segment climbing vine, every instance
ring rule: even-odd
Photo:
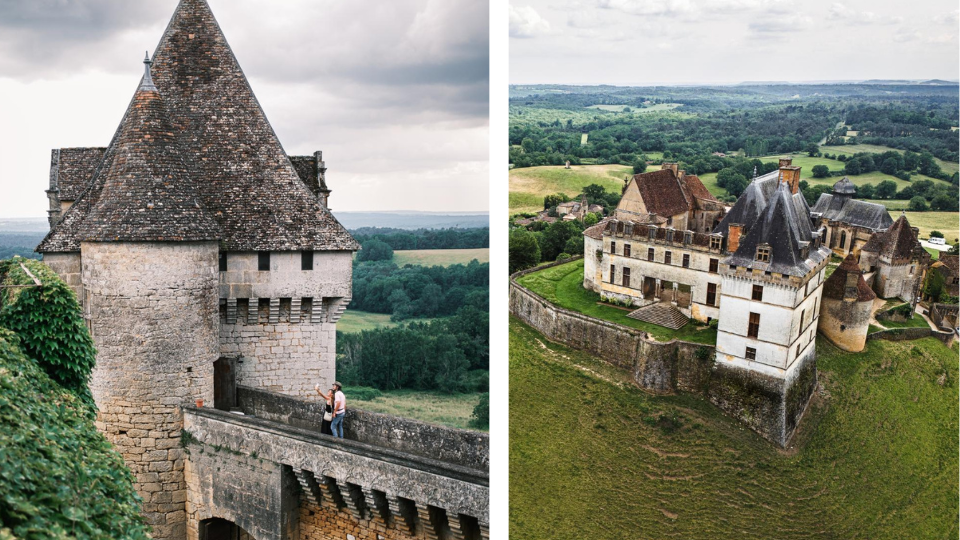
[[[40,261],[16,258],[0,262],[0,305],[0,325],[16,333],[19,338],[21,348],[26,355],[34,360],[51,378],[83,401],[94,414],[95,406],[88,385],[95,362],[96,353],[92,339],[84,323],[75,293],[48,267]],[[40,281],[41,285],[37,287],[33,277]]]

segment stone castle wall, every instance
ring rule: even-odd
[[[821,304],[820,321],[817,329],[834,344],[843,350],[856,352],[862,351],[865,346],[872,309],[872,302],[851,302],[823,297]]]
[[[715,361],[716,349],[712,346],[679,341],[659,342],[651,340],[645,332],[556,307],[517,283],[518,276],[545,268],[539,267],[513,275],[511,279],[509,300],[511,313],[552,340],[589,353],[630,372],[639,387],[658,393],[688,392],[700,395],[768,440],[782,446],[788,442],[805,410],[816,384],[814,347],[808,347],[803,357],[792,365],[787,378],[781,379],[742,369],[729,363]]]
[[[91,331],[98,354],[90,386],[99,410],[97,426],[120,451],[136,479],[135,488],[143,499],[143,510],[155,538],[183,538],[186,528],[184,466],[181,444],[182,407],[200,398],[213,403],[213,363],[219,356],[217,312],[217,243],[117,243],[83,243],[82,284]]]

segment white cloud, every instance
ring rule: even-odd
[[[895,42],[902,43],[913,41],[918,39],[921,37],[919,32],[916,30],[908,28],[900,28],[893,34],[892,38]]]
[[[689,0],[597,0],[597,8],[615,10],[634,15],[645,16],[675,16],[695,13],[697,10],[697,6]]]
[[[509,8],[509,36],[515,38],[530,38],[535,37],[549,33],[551,28],[549,22],[542,18],[538,12],[533,8],[528,6],[515,7],[511,5]]]
[[[755,21],[748,24],[748,29],[754,33],[767,35],[803,31],[810,27],[812,20],[808,17],[794,17],[789,19],[780,19]]]
[[[949,24],[956,25],[960,20],[960,10],[955,10],[948,13],[941,14],[934,17],[934,21],[940,24]]]
[[[944,44],[951,43],[957,40],[957,34],[942,34],[935,36],[928,36],[924,38],[924,42],[932,44]]]
[[[841,3],[834,3],[830,8],[828,12],[828,19],[844,21],[846,24],[861,25],[896,24],[903,22],[903,18],[899,16],[881,16],[869,11],[864,11],[860,12],[852,9]]]

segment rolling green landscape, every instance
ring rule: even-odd
[[[608,191],[619,192],[624,184],[623,180],[625,176],[632,176],[632,168],[619,165],[579,165],[566,169],[562,166],[548,166],[514,169],[509,172],[509,205],[510,215],[525,212],[535,212],[543,210],[543,197],[550,194],[564,193],[571,197],[580,193],[585,186],[593,184],[601,185]]]
[[[528,274],[518,279],[519,283],[539,296],[558,306],[612,322],[645,331],[656,340],[665,341],[676,339],[699,343],[716,344],[716,329],[696,324],[692,322],[675,331],[667,328],[627,317],[632,309],[600,303],[600,295],[583,288],[584,268],[584,261],[580,259],[571,262]]]
[[[450,266],[456,264],[466,264],[475,259],[482,263],[487,263],[490,259],[489,248],[476,248],[474,249],[435,249],[413,250],[400,250],[394,251],[393,262],[399,266],[407,264],[425,266]]]
[[[425,392],[405,390],[383,392],[380,396],[367,400],[352,398],[352,403],[359,409],[415,419],[420,421],[463,429],[479,429],[470,425],[472,413],[480,400],[480,394],[443,394],[435,392]]]
[[[629,538],[796,539],[819,538],[853,539],[956,538],[958,531],[958,473],[957,346],[949,349],[933,338],[909,342],[869,341],[866,353],[845,353],[818,339],[818,364],[821,386],[790,448],[782,452],[702,399],[689,395],[654,396],[636,388],[628,374],[585,354],[551,342],[512,316],[510,326],[510,537],[527,539],[573,540],[585,537],[602,540]]]

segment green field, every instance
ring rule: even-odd
[[[546,341],[540,334],[511,316],[510,331],[510,537],[534,540],[653,538],[702,539],[944,539],[958,537],[958,464],[957,347],[950,350],[932,338],[909,342],[869,341],[866,353],[844,353],[819,339],[818,364],[823,391],[802,423],[796,447],[782,452],[702,399],[690,395],[654,396],[636,388],[630,375],[581,352]]]
[[[479,248],[475,249],[454,249],[432,250],[400,250],[394,252],[393,262],[401,267],[407,264],[425,266],[450,266],[456,264],[466,264],[475,259],[482,263],[489,262],[489,248]]]
[[[351,309],[347,309],[343,314],[337,325],[337,330],[346,333],[357,333],[366,330],[371,330],[382,327],[394,327],[400,324],[417,321],[423,322],[429,319],[411,319],[400,322],[394,322],[390,321],[391,315],[387,314],[374,313]]]
[[[469,424],[474,409],[480,400],[480,394],[457,394],[451,395],[428,392],[421,392],[409,390],[402,390],[386,392],[381,396],[368,401],[361,400],[349,397],[349,389],[345,389],[349,401],[359,409],[410,418],[430,423],[465,429],[473,429]]]
[[[647,113],[671,111],[681,106],[681,104],[673,103],[668,103],[664,104],[655,104],[648,107],[639,108],[634,106],[626,105],[607,105],[601,104],[588,106],[587,109],[592,109],[610,112],[623,112],[626,108],[630,107],[630,112],[643,114]]]
[[[906,212],[905,215],[911,226],[919,228],[919,237],[923,239],[929,238],[930,231],[937,230],[943,233],[947,240],[950,244],[954,243],[960,236],[960,214],[952,212]],[[895,221],[901,215],[901,211],[891,211],[890,214]]]
[[[543,210],[543,197],[550,194],[563,193],[571,197],[578,195],[585,186],[592,184],[602,185],[609,191],[621,192],[624,177],[632,176],[632,168],[620,165],[602,165],[584,166],[580,165],[566,169],[562,166],[549,166],[512,169],[509,174],[509,207],[511,215],[523,212],[535,212]]]
[[[600,301],[599,294],[583,289],[584,260],[575,261],[522,276],[517,282],[555,305],[594,317],[645,331],[657,340],[664,341],[675,339],[700,343],[716,344],[716,329],[690,323],[676,331],[627,317],[630,311],[609,305],[596,303]]]

